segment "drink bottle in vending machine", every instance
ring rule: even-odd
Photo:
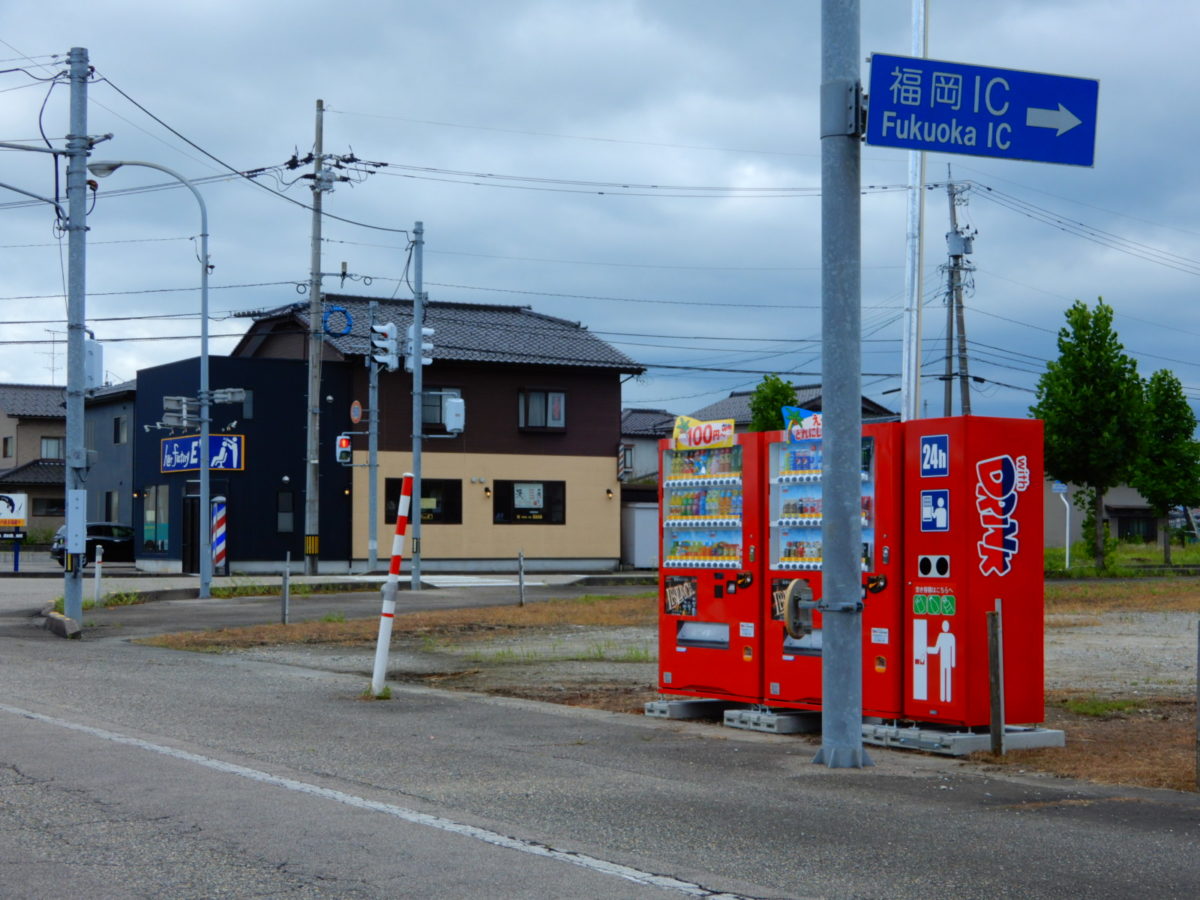
[[[974,727],[990,724],[987,612],[998,609],[1002,617],[1005,715],[1007,723],[1039,723],[1044,719],[1043,432],[1040,420],[969,417],[912,420],[904,424],[906,457],[903,616],[907,648],[904,713],[910,719]]]
[[[826,450],[822,437],[819,415],[797,429],[763,434],[762,453],[766,500],[763,647],[764,704],[772,707],[820,710],[822,695],[822,613],[802,604],[786,610],[789,586],[798,580],[793,596],[811,604],[822,599],[822,542],[823,502],[822,473]],[[863,712],[867,716],[898,717],[902,704],[903,660],[900,596],[901,479],[902,427],[899,423],[864,425],[860,459],[863,586],[870,582],[871,590],[865,592],[862,623]]]
[[[761,695],[761,615],[759,567],[759,471],[757,434],[729,434],[725,446],[692,447],[673,438],[660,441],[659,689],[666,693],[757,702]]]

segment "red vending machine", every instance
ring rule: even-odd
[[[822,468],[824,452],[820,414],[815,414],[790,431],[763,434],[764,476],[767,482],[765,582],[763,640],[764,704],[777,708],[820,709],[822,694],[822,622],[820,612],[800,612],[800,626],[787,633],[784,604],[789,583],[798,578],[804,582],[802,597],[818,601],[822,596]],[[898,422],[864,426],[861,450],[861,499],[863,576],[883,576],[881,589],[865,597],[863,615],[863,714],[892,718],[900,715],[903,697],[903,643],[900,575],[902,427]]]
[[[1005,709],[1007,723],[1041,723],[1044,717],[1043,592],[1043,432],[1040,420],[971,417],[913,420],[904,424],[906,456],[904,626],[907,645],[904,716],[921,722],[943,722],[967,727],[986,726],[990,719],[987,612],[998,608],[1002,611]]]
[[[760,504],[758,434],[732,434],[732,422],[721,446],[706,446],[700,435],[691,435],[691,440],[673,438],[660,441],[660,469],[659,690],[668,693],[756,702],[762,697],[760,648],[762,615],[759,540]]]

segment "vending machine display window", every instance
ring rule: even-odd
[[[768,471],[770,478],[769,516],[770,530],[770,565],[776,570],[818,571],[823,563],[823,545],[821,537],[823,518],[822,476],[823,454],[822,440],[817,439],[797,442],[780,442],[769,445]],[[873,542],[872,515],[874,503],[874,442],[872,437],[863,437],[861,458],[861,478],[863,486],[860,502],[863,531],[863,570],[869,567]]]
[[[742,467],[743,447],[738,446],[695,450],[668,450],[664,452],[663,507],[663,565],[667,568],[738,568],[742,557],[742,526],[743,504]]]

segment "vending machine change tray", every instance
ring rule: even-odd
[[[730,645],[729,637],[730,633],[730,627],[728,623],[692,621],[677,622],[676,644],[679,646],[718,649],[728,649]]]

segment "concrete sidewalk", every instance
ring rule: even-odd
[[[29,561],[30,571],[26,570],[26,554],[22,554],[20,572],[0,571],[0,615],[32,615],[63,596],[63,576],[61,567],[44,552],[43,559]],[[157,575],[138,571],[128,564],[109,563],[103,567],[100,582],[100,596],[127,593],[143,594],[149,600],[188,600],[198,598],[199,580],[197,575]],[[381,572],[361,575],[331,574],[291,575],[290,584],[307,595],[359,591],[368,596],[382,587],[388,575]],[[531,589],[559,586],[640,586],[650,590],[656,581],[645,573],[590,575],[577,574],[539,573],[525,578],[525,587]],[[514,574],[440,574],[422,574],[421,582],[423,589],[518,589],[518,576]],[[261,587],[266,595],[281,592],[282,574],[261,574],[217,576],[212,579],[213,593],[219,593],[231,588]],[[83,598],[85,603],[94,602],[96,595],[95,569],[89,565],[83,576]],[[400,575],[400,590],[409,592],[412,579],[407,575]]]

